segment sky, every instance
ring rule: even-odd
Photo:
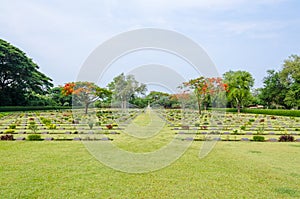
[[[300,54],[300,1],[296,0],[168,0],[87,0],[83,1],[55,0],[47,1],[39,0],[0,0],[0,37],[21,49],[39,65],[41,71],[51,78],[55,85],[61,85],[67,82],[75,81],[82,65],[95,48],[112,37],[124,32],[141,28],[157,28],[175,31],[186,36],[197,43],[204,49],[216,66],[219,74],[232,70],[244,70],[250,72],[255,80],[255,87],[262,87],[266,71],[271,69],[280,70],[285,59],[292,54]],[[127,61],[121,60],[119,64],[125,64],[129,65],[147,63],[150,56],[157,62],[162,63],[169,56],[162,54],[158,56],[154,53],[145,52],[143,56],[135,55],[130,55]],[[125,69],[120,65],[110,72],[116,75]],[[171,58],[174,64],[178,58]],[[132,61],[136,59],[143,60],[138,62]]]

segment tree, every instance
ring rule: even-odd
[[[243,106],[247,101],[247,100],[251,98],[251,94],[250,90],[254,83],[254,80],[249,72],[243,71],[229,71],[224,74],[224,81],[228,84],[229,90],[228,95],[228,99],[237,105],[238,113],[240,113],[241,106]]]
[[[59,87],[55,87],[51,89],[49,95],[52,100],[57,104],[55,105],[66,106],[70,106],[72,103],[72,95],[69,95],[67,96],[63,94],[63,86],[57,86]]]
[[[267,72],[268,76],[263,79],[264,86],[261,90],[260,97],[267,105],[269,107],[274,106],[277,108],[284,105],[284,101],[287,90],[287,89],[283,82],[280,78],[280,73],[273,70],[268,70]]]
[[[228,85],[223,83],[221,78],[206,78],[201,76],[201,77],[194,79],[189,80],[188,82],[184,82],[183,84],[183,88],[188,88],[194,90],[194,92],[197,98],[197,101],[199,114],[201,114],[202,104],[205,100],[212,99],[208,96],[213,96],[218,93],[223,91],[227,91],[228,87]],[[206,106],[205,107],[207,106],[208,101],[205,102]]]
[[[45,95],[53,85],[51,82],[52,80],[37,69],[39,69],[38,65],[33,62],[32,59],[28,58],[24,52],[5,41],[0,38],[0,105],[28,105],[29,101],[26,99],[26,95],[36,94]]]
[[[82,82],[78,81],[80,82],[74,82],[66,83],[62,90],[62,93],[67,96],[72,94],[73,98],[73,101],[77,100],[83,104],[85,108],[85,114],[87,114],[89,105],[99,99],[104,99],[110,95],[110,91],[104,88],[101,88],[95,84],[91,82]]]
[[[124,73],[121,73],[120,75],[114,78],[112,82],[108,84],[108,87],[111,92],[112,90],[114,100],[122,102],[121,103],[121,108],[125,108],[127,107],[127,103],[134,98],[139,94],[140,94],[144,95],[147,89],[145,84],[141,84],[137,81],[135,79],[133,75],[126,75],[125,77]]]
[[[296,55],[291,55],[284,61],[283,68],[279,75],[284,84],[287,88],[287,90],[288,90],[284,99],[285,104],[289,107],[293,107],[297,109],[300,107],[300,56]]]
[[[170,107],[171,106],[171,102],[170,98],[171,98],[170,94],[162,92],[156,91],[151,91],[146,97],[147,103],[152,104],[150,105],[155,105],[162,106],[166,108],[166,107]]]

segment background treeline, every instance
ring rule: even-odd
[[[51,78],[40,72],[38,65],[33,62],[32,59],[28,58],[24,52],[5,41],[0,39],[0,106],[68,106],[72,105],[72,95],[66,95],[64,86],[53,86]],[[228,91],[225,92],[226,103],[224,106],[230,108],[230,107],[243,108],[252,105],[262,105],[266,108],[273,109],[299,109],[300,105],[300,57],[297,55],[292,55],[283,61],[283,65],[279,71],[272,70],[268,70],[266,76],[263,81],[263,87],[254,89],[254,80],[251,74],[246,71],[229,71],[222,75],[222,82],[228,86]],[[134,77],[121,74],[115,78],[106,88],[102,88],[101,92],[95,87],[99,95],[94,104],[99,107],[109,107],[118,97],[124,99],[126,96],[126,101],[121,102],[125,105],[126,103],[136,107],[145,107],[150,104],[160,106],[167,108],[176,108],[181,106],[181,101],[177,94],[172,94],[155,91],[147,92],[146,86],[137,82]],[[213,106],[213,100],[209,94],[204,96],[201,102],[204,109]],[[197,98],[191,95],[185,103],[195,104]],[[103,93],[107,94],[103,98]],[[75,103],[80,104],[79,100]]]

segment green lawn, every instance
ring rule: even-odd
[[[299,187],[300,181],[300,143],[266,143],[244,142],[219,142],[210,154],[205,159],[199,159],[198,155],[202,142],[194,142],[182,157],[168,167],[154,172],[142,174],[130,174],[116,171],[103,165],[91,156],[81,142],[70,142],[64,141],[58,142],[0,141],[0,148],[1,155],[0,164],[0,198],[294,198],[300,198],[300,191]]]

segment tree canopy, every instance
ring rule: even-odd
[[[277,108],[300,109],[300,56],[296,55],[292,55],[285,59],[280,71],[268,70],[267,75],[263,80],[263,87],[254,89],[251,93],[254,82],[252,75],[246,71],[229,71],[223,74],[223,78],[210,78],[201,76],[182,83],[181,88],[184,88],[184,93],[178,93],[172,94],[153,91],[146,96],[146,85],[138,82],[133,75],[125,75],[122,73],[114,78],[112,82],[107,85],[108,89],[100,87],[90,82],[70,82],[63,86],[58,86],[53,88],[52,80],[40,71],[38,65],[21,50],[5,41],[0,38],[0,106],[33,106],[37,105],[41,106],[52,105],[71,105],[72,99],[85,105],[86,113],[90,104],[97,101],[99,107],[110,107],[112,102],[116,105],[126,109],[129,103],[137,107],[145,107],[149,104],[169,108],[176,108],[181,107],[183,101],[185,107],[194,108],[198,107],[200,114],[202,108],[223,106],[226,102],[228,107],[236,106],[239,112],[241,108],[251,104],[262,104],[269,108]]]
[[[229,89],[228,96],[228,100],[237,106],[238,112],[239,113],[242,106],[246,104],[247,100],[251,99],[251,94],[250,90],[251,88],[254,84],[254,80],[252,76],[249,72],[245,71],[229,71],[224,74],[224,80],[228,85]]]
[[[26,54],[16,47],[1,39],[0,40],[0,106],[9,105],[29,105],[32,96],[38,95],[45,95],[53,85],[51,82],[52,80],[44,74],[40,72],[37,64],[32,61]]]
[[[67,96],[72,94],[73,98],[73,102],[77,101],[85,106],[85,114],[87,114],[89,105],[97,100],[101,99],[105,99],[111,95],[110,91],[104,88],[102,88],[91,82],[84,82],[78,81],[80,82],[74,82],[66,83],[63,88],[62,93]]]
[[[223,91],[227,91],[228,87],[229,86],[221,81],[223,80],[219,77],[215,78],[206,78],[202,76],[195,79],[192,79],[187,82],[183,82],[183,88],[193,89],[195,95],[196,95],[198,107],[199,114],[201,114],[202,104],[205,103],[205,109],[207,105],[212,99],[213,98],[218,94]]]
[[[126,75],[125,77],[124,73],[121,73],[121,74],[114,78],[112,82],[108,84],[108,88],[112,91],[113,95],[113,100],[115,100],[115,102],[121,102],[121,108],[126,108],[129,101],[135,98],[139,94],[140,94],[144,95],[147,89],[145,84],[142,84],[135,80],[135,79],[133,75]]]

